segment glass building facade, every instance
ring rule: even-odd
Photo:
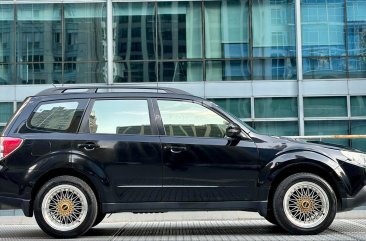
[[[156,1],[94,0],[49,0],[45,1],[27,0],[1,0],[0,5],[0,132],[25,97],[52,86],[80,84],[169,86],[179,88],[214,101],[223,108],[239,117],[261,132],[274,135],[366,134],[366,0],[240,0]],[[361,139],[351,140],[328,140],[366,150],[366,140]]]

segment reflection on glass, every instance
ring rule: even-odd
[[[294,14],[294,1],[292,0],[275,1],[271,0],[253,0],[252,11],[253,50],[253,56],[256,57],[292,56],[296,56],[295,41],[296,37]]]
[[[363,57],[349,57],[348,60],[348,65],[349,77],[352,78],[365,78],[366,74],[366,49]],[[364,37],[366,42],[366,30],[365,32],[365,36]]]
[[[57,57],[62,58],[61,38],[57,41],[56,35],[61,33],[61,4],[19,4],[17,7],[17,50],[16,56],[18,62],[54,62]]]
[[[64,65],[64,76],[63,83],[66,84],[90,83],[107,83],[107,72],[106,63],[104,62],[99,63],[99,62],[94,63],[94,62],[89,63],[75,62],[65,62]]]
[[[211,99],[209,100],[214,102],[223,109],[228,112],[237,117],[242,118],[250,118],[251,116],[251,100],[248,98],[224,98],[220,99]]]
[[[39,62],[39,63],[17,64],[16,69],[17,67],[17,83],[20,84],[58,84],[62,83],[62,73],[60,72],[55,72],[54,69],[54,63],[47,63]]]
[[[68,61],[101,61],[106,60],[106,35],[105,4],[101,3],[84,3],[80,4],[64,4],[65,30],[65,60]],[[57,42],[58,36],[56,35],[53,40]]]
[[[156,66],[155,62],[117,62],[113,64],[115,68],[114,71],[115,75],[114,76],[114,82],[156,82],[157,80],[155,66]]]
[[[14,44],[14,33],[15,33],[13,25],[14,14],[13,11],[14,5],[1,5],[0,3],[0,63],[5,63],[14,62],[14,56],[13,52]],[[2,74],[1,69],[0,71],[0,77]]]
[[[158,51],[160,59],[171,59],[194,58],[202,57],[202,31],[201,8],[201,2],[176,2],[159,2],[157,11],[158,25]]]
[[[257,59],[253,60],[253,79],[264,80],[279,80],[292,79],[296,79],[296,58],[279,58],[277,59]]]
[[[248,80],[251,78],[250,73],[250,61],[248,60],[230,60],[226,61],[206,61],[206,80],[209,81],[234,80]]]
[[[159,70],[159,81],[162,82],[183,82],[198,81],[202,81],[203,77],[202,62],[160,62],[158,66]]]
[[[306,97],[308,98],[304,98],[304,116],[307,117],[342,117],[342,116],[346,117],[347,115],[347,102],[346,97]]]
[[[320,57],[325,56],[340,56],[345,54],[344,6],[345,0],[334,0],[330,1],[322,0],[318,1],[310,0],[302,0],[301,3],[302,38],[303,56],[316,56]]]
[[[305,121],[305,135],[311,135],[309,136],[316,135],[347,135],[348,133],[348,121],[336,121],[331,120],[327,121]],[[325,139],[321,141],[323,141],[328,143],[332,143],[342,145],[348,146],[349,142],[347,139]]]
[[[205,20],[206,58],[220,58],[224,57],[228,58],[241,57],[247,57],[249,52],[248,48],[249,42],[249,23],[248,0],[232,0],[228,1],[208,1],[204,2],[205,6]]]
[[[5,123],[9,120],[13,113],[13,103],[9,102],[0,102],[0,123]]]
[[[116,134],[145,135],[150,135],[152,134],[149,115],[148,105],[146,100],[97,100],[94,105],[89,118],[89,128],[91,133]]]
[[[274,121],[270,122],[254,122],[254,127],[259,133],[267,135],[284,136],[297,136],[298,134],[298,122],[294,121]]]
[[[254,106],[255,112],[255,117],[258,118],[272,118],[293,117],[297,117],[298,113],[297,98],[291,98],[278,97],[274,98],[255,98]]]
[[[366,55],[366,13],[365,15],[366,9],[366,1],[362,0],[347,0],[347,27],[348,33],[347,37],[348,43],[348,51],[349,55],[353,55],[364,56]]]
[[[14,73],[13,66],[15,65],[7,64],[0,64],[0,85],[6,85],[11,84],[13,83]]]
[[[155,32],[154,3],[113,3],[113,19],[116,38],[115,47],[115,53],[114,60],[144,60],[155,59]]]
[[[324,57],[320,58],[310,57],[308,58],[303,58],[303,75],[305,79],[328,79],[345,78],[347,70],[346,58],[342,57]]]
[[[223,138],[225,135],[228,122],[220,116],[214,112],[198,104],[189,102],[178,101],[174,101],[158,100],[159,109],[166,133],[169,136],[183,136],[204,137]]]
[[[355,135],[359,134],[364,135],[366,132],[366,120],[353,120],[355,121],[351,121],[351,133],[349,134]],[[359,150],[366,151],[366,139],[351,139],[352,147],[357,149]]]
[[[366,96],[354,96],[350,98],[351,104],[351,116],[366,116]]]

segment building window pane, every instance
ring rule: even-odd
[[[62,74],[63,73],[54,71],[54,64],[52,63],[45,63],[40,63],[18,64],[17,65],[17,83],[20,84],[58,84],[62,83]]]
[[[254,127],[258,132],[266,135],[285,136],[297,136],[298,134],[298,122],[294,121],[273,121],[269,122],[265,121],[266,122],[254,122]]]
[[[253,62],[253,79],[268,80],[279,80],[292,79],[296,79],[296,58],[277,58],[275,59],[255,59]]]
[[[365,135],[366,131],[366,120],[353,120],[355,121],[351,121],[351,134],[354,135],[360,134],[361,135]],[[366,151],[366,139],[353,139],[351,140],[352,144],[352,147],[363,151]]]
[[[14,57],[15,57],[13,53],[14,43],[14,33],[15,33],[13,25],[14,15],[13,14],[14,5],[0,5],[0,63],[5,63],[14,62]],[[1,74],[1,69],[0,71],[0,76]]]
[[[355,97],[351,97],[351,116],[366,116],[366,96],[353,96]]]
[[[347,23],[348,33],[347,37],[348,43],[348,51],[349,55],[365,56],[366,52],[366,14],[365,16],[366,8],[366,2],[363,0],[347,0]]]
[[[0,134],[2,134],[3,129],[4,131],[5,126],[0,126]],[[1,210],[1,205],[0,208]]]
[[[349,131],[348,130],[348,121],[322,121],[318,120],[320,121],[305,121],[305,135],[313,136],[314,135],[347,135]],[[330,143],[348,146],[349,142],[347,139],[323,139],[322,141]]]
[[[340,56],[345,55],[345,44],[344,21],[344,0],[334,0],[330,1],[322,0],[317,1],[311,0],[302,0],[301,4],[302,38],[303,56]]]
[[[148,105],[146,100],[97,100],[94,105],[89,118],[89,123],[90,133],[115,134],[144,135],[151,135],[152,133],[150,122],[149,114]],[[112,115],[115,118],[111,118]]]
[[[63,84],[69,84],[92,83],[107,83],[107,71],[105,62],[98,63],[98,62],[85,63],[79,62],[65,62],[64,65],[64,77]]]
[[[304,116],[307,117],[342,117],[342,116],[346,117],[347,115],[347,102],[346,97],[306,97],[308,98],[304,98]]]
[[[61,4],[19,4],[17,7],[17,51],[16,56],[18,62],[53,62],[56,57],[62,57],[62,51],[61,44],[57,43],[53,40],[54,33],[61,31]],[[44,71],[41,66],[36,66],[33,68],[39,68],[40,73]]]
[[[245,98],[225,98],[221,99],[209,99],[214,102],[226,111],[240,118],[250,118],[251,116],[251,101],[249,98],[243,99]]]
[[[307,58],[303,58],[303,71],[304,79],[326,79],[345,78],[347,73],[347,69],[346,58],[342,57],[311,57]]]
[[[248,0],[231,0],[229,1],[208,1],[204,2],[205,6],[205,20],[206,58],[230,58],[249,57],[249,25]]]
[[[156,69],[156,63],[154,62],[126,62],[118,63],[118,62],[114,64],[115,69],[114,70],[115,75],[114,76],[114,82],[156,82],[157,80]]]
[[[5,123],[9,120],[13,113],[13,103],[9,102],[5,102],[1,103],[0,101],[0,123]]]
[[[106,11],[105,4],[101,3],[84,3],[80,4],[64,4],[65,30],[65,59],[70,58],[74,58],[79,61],[102,61],[106,60],[106,21],[105,17]]]
[[[6,85],[11,84],[13,83],[14,73],[14,68],[13,70],[14,65],[12,64],[0,64],[0,85]]]
[[[206,80],[209,81],[235,80],[250,80],[251,76],[250,75],[250,61],[248,60],[230,60],[226,61],[206,61]]]
[[[366,74],[366,50],[363,57],[349,57],[348,60],[348,65],[349,77],[352,78],[365,78]],[[364,37],[366,42],[366,25],[365,27],[365,35]]]
[[[255,107],[255,118],[279,118],[292,117],[296,117],[298,116],[297,105],[297,99],[295,98],[287,98],[277,97],[275,98],[256,98],[254,103]]]
[[[254,0],[252,8],[253,49],[253,57],[272,57],[276,56],[280,57],[287,56],[296,56],[296,51],[295,44],[296,40],[295,35],[296,34],[294,13],[295,13],[293,0],[276,1],[270,0]]]
[[[162,82],[177,82],[202,81],[203,77],[202,62],[160,62],[158,66],[159,70],[159,81]]]
[[[155,26],[154,3],[113,3],[113,20],[115,28],[116,41],[115,45],[114,58],[116,61],[123,60],[146,60],[155,59]]]
[[[201,8],[201,2],[176,2],[159,2],[158,5],[157,15],[158,21],[158,47],[159,59],[171,59],[194,58],[198,58],[202,57],[202,31]]]

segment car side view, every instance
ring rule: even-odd
[[[107,213],[128,212],[149,212],[227,210],[256,211],[270,222],[293,234],[317,234],[327,229],[334,219],[337,212],[349,210],[366,202],[366,154],[356,150],[343,147],[312,143],[281,137],[269,136],[258,133],[237,118],[225,112],[214,103],[174,88],[83,86],[51,88],[27,99],[11,119],[0,137],[0,202],[21,208],[27,217],[34,216],[41,229],[49,235],[59,238],[72,238],[82,235],[103,220]]]

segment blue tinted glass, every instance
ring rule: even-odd
[[[298,134],[298,122],[294,121],[275,121],[271,122],[256,122],[254,123],[255,127],[256,130],[260,133],[268,135],[285,136],[297,136]]]
[[[353,120],[355,121],[351,121],[351,134],[354,135],[361,134],[359,135],[364,135],[366,132],[366,120]],[[366,151],[366,139],[353,139],[351,140],[352,144],[352,147],[363,151]]]
[[[14,32],[13,17],[14,19],[13,11],[14,5],[0,5],[0,63],[5,63],[14,62],[14,57],[15,57],[13,53],[14,43],[14,36],[15,30]]]
[[[303,75],[305,79],[326,79],[345,78],[347,73],[347,67],[346,58],[342,57],[320,57],[322,58],[314,57],[303,58]]]
[[[221,99],[210,99],[226,111],[240,118],[250,118],[251,116],[251,100],[248,98],[225,98]]]
[[[13,103],[9,102],[1,103],[0,101],[0,123],[6,123],[12,115],[13,113]]]
[[[346,97],[308,97],[304,98],[304,116],[307,117],[346,117],[347,115],[347,101]]]
[[[158,65],[159,70],[158,74],[160,83],[161,82],[176,82],[203,81],[203,75],[202,62],[160,62]]]
[[[365,39],[366,31],[366,1],[362,0],[347,0],[347,22],[348,34],[347,38],[348,42],[348,49],[349,55],[364,55],[366,51],[366,37]]]
[[[348,133],[348,121],[305,121],[305,135],[311,135],[309,136],[318,135],[347,135]],[[323,139],[322,141],[326,142],[331,143],[348,146],[349,142],[347,139]]]
[[[254,0],[252,7],[252,20],[253,28],[252,26],[253,36],[253,53],[254,57],[264,57],[287,56],[296,56],[296,51],[295,46],[296,40],[295,33],[296,35],[295,27],[294,12],[294,0],[288,0],[275,1],[271,0]]]
[[[287,98],[277,97],[275,98],[255,98],[255,118],[271,118],[292,117],[297,117],[298,115],[297,98]]]
[[[10,64],[0,64],[0,85],[5,85],[14,83],[13,82],[13,78],[15,77],[14,72],[14,65]]]
[[[339,56],[345,54],[345,45],[344,22],[344,0],[334,0],[330,1],[324,0],[301,0],[302,34],[302,38],[303,56]]]
[[[155,62],[118,62],[114,64],[115,69],[114,72],[114,82],[156,82],[157,78],[155,67],[156,66]]]
[[[233,60],[229,61],[206,61],[206,80],[209,81],[234,80],[248,80],[251,78],[250,75],[250,64],[249,60]]]
[[[271,80],[292,79],[296,79],[297,72],[296,67],[296,58],[277,58],[275,59],[255,59],[253,62],[253,79],[267,80],[267,79]]]
[[[366,58],[364,57],[349,57],[348,60],[349,78],[365,78],[366,74]],[[366,35],[365,34],[365,45],[366,45]],[[365,32],[365,33],[366,34],[366,30]],[[365,28],[366,29],[366,25]]]

